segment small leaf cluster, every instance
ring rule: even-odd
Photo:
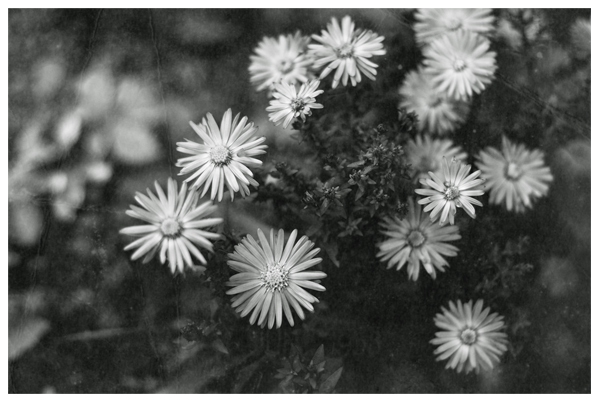
[[[283,367],[278,370],[274,378],[280,379],[279,388],[285,393],[298,393],[302,394],[313,393],[333,393],[336,385],[343,371],[343,367],[333,369],[332,359],[326,359],[323,344],[318,348],[308,363],[304,357],[301,350],[298,346],[292,345],[289,358],[283,358]]]

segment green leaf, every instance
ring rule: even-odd
[[[46,333],[50,328],[49,322],[43,318],[31,316],[25,316],[18,320],[12,320],[14,324],[9,327],[9,341],[8,356],[9,360],[15,360],[28,350],[36,345],[38,342]]]
[[[331,375],[323,382],[321,384],[319,388],[319,392],[322,393],[331,393],[334,391],[335,387],[341,376],[343,369],[343,367],[341,367],[337,370]]]
[[[320,364],[321,363],[325,362],[324,347],[322,343],[316,351],[310,363],[310,365],[315,366]]]
[[[229,354],[228,350],[225,346],[221,339],[215,339],[211,344],[212,348],[220,352],[225,354]]]

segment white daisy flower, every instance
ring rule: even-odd
[[[195,124],[190,121],[191,126],[201,139],[203,143],[198,143],[188,140],[177,143],[177,151],[193,155],[178,160],[176,166],[182,167],[180,175],[193,173],[185,182],[195,180],[192,188],[197,189],[203,185],[202,197],[211,188],[211,201],[217,197],[219,203],[222,199],[225,185],[229,189],[232,201],[234,197],[234,193],[239,191],[243,197],[250,194],[249,185],[257,187],[258,183],[253,179],[253,174],[249,168],[261,166],[263,162],[253,157],[265,153],[266,145],[261,145],[267,138],[254,136],[258,129],[253,122],[247,123],[248,119],[244,117],[239,121],[240,113],[236,115],[232,123],[232,112],[229,108],[222,117],[220,129],[211,113],[207,113],[201,124]]]
[[[466,100],[475,93],[480,93],[492,81],[496,68],[495,52],[488,51],[490,44],[489,40],[479,35],[466,31],[455,31],[439,38],[432,42],[423,52],[424,56],[425,71],[433,76],[433,83],[438,90],[446,92],[450,97]]]
[[[273,94],[274,100],[270,101],[270,106],[265,109],[269,112],[269,119],[278,125],[283,121],[283,127],[287,128],[294,118],[301,118],[304,123],[307,116],[313,115],[310,109],[318,109],[323,108],[322,104],[316,103],[316,97],[325,91],[317,89],[321,81],[315,81],[303,84],[297,92],[294,84],[279,83],[275,85],[275,91]]]
[[[527,208],[531,208],[534,200],[547,194],[549,188],[549,184],[553,179],[550,168],[544,165],[544,154],[539,150],[529,151],[524,145],[511,143],[507,138],[503,137],[501,150],[490,147],[485,148],[477,156],[477,166],[482,172],[482,177],[487,181],[490,192],[490,203],[495,204],[503,204],[510,211],[522,212]]]
[[[209,201],[197,206],[198,198],[197,192],[188,192],[186,183],[182,185],[181,190],[177,193],[177,183],[169,177],[168,184],[168,192],[166,196],[160,185],[155,181],[155,185],[158,197],[147,188],[147,196],[137,191],[135,198],[142,208],[132,205],[130,210],[126,210],[127,215],[145,221],[146,225],[128,227],[120,230],[121,234],[129,235],[140,238],[126,246],[124,250],[137,249],[130,258],[135,261],[145,254],[143,263],[147,263],[158,253],[162,265],[168,259],[170,268],[172,273],[183,273],[185,266],[193,267],[191,255],[197,258],[202,265],[206,264],[206,259],[198,249],[197,246],[212,252],[213,248],[211,241],[220,238],[220,235],[206,230],[208,228],[222,223],[223,218],[208,218],[217,208]]]
[[[417,21],[414,26],[415,33],[417,44],[422,45],[427,44],[440,37],[455,31],[460,30],[467,31],[483,35],[490,33],[494,28],[494,18],[491,14],[492,10],[488,8],[482,9],[456,8],[434,9],[424,8],[426,9],[420,9],[414,14]]]
[[[429,177],[428,172],[432,172],[438,176],[443,176],[442,163],[443,157],[454,158],[460,161],[466,161],[467,155],[460,146],[455,146],[452,140],[448,139],[433,139],[428,135],[417,135],[414,140],[412,139],[408,141],[404,149],[408,160],[414,170],[414,179],[426,179]]]
[[[449,165],[447,158],[443,157],[442,171],[443,173],[443,180],[432,172],[428,172],[430,179],[421,179],[420,183],[432,188],[418,189],[414,190],[418,194],[428,196],[418,201],[419,205],[428,204],[424,209],[424,212],[431,211],[430,217],[433,222],[440,218],[440,225],[444,225],[449,219],[450,224],[454,224],[454,217],[456,213],[456,207],[463,208],[471,218],[475,219],[475,210],[472,204],[482,206],[482,203],[471,197],[482,195],[485,191],[478,189],[473,189],[482,184],[484,180],[476,178],[481,174],[480,170],[468,175],[471,169],[471,165],[465,165],[453,158]]]
[[[256,90],[261,91],[265,89],[272,89],[275,83],[282,82],[293,84],[299,83],[303,83],[313,76],[310,70],[313,63],[313,59],[307,52],[307,48],[310,38],[306,36],[302,36],[299,31],[292,35],[281,35],[277,38],[268,37],[264,37],[255,50],[256,55],[250,55],[251,63],[249,67],[249,72],[251,76],[250,80],[253,85],[257,86]]]
[[[454,226],[441,227],[432,223],[427,214],[421,213],[421,206],[408,199],[409,209],[405,218],[401,219],[397,216],[384,218],[383,228],[386,229],[381,232],[389,238],[378,245],[379,249],[377,256],[381,261],[388,261],[387,268],[394,266],[399,270],[408,263],[407,269],[409,278],[414,281],[418,280],[421,264],[435,280],[437,270],[444,272],[448,263],[443,256],[456,256],[458,248],[446,242],[460,239],[458,227]]]
[[[243,318],[251,313],[250,324],[267,325],[271,329],[275,325],[278,329],[282,324],[284,313],[290,325],[294,325],[292,308],[303,321],[305,317],[303,309],[314,311],[312,303],[319,302],[317,298],[307,292],[304,288],[324,292],[324,287],[316,282],[326,277],[324,272],[305,270],[320,263],[322,258],[313,258],[321,249],[312,249],[314,245],[305,235],[296,242],[297,230],[293,231],[286,243],[284,239],[284,231],[280,229],[276,237],[272,229],[268,240],[260,229],[258,230],[258,242],[248,234],[229,256],[228,265],[238,273],[232,276],[226,285],[234,287],[226,293],[233,296],[232,305]]]
[[[319,78],[323,79],[335,69],[332,88],[336,88],[340,81],[346,86],[349,78],[353,86],[362,80],[361,73],[374,81],[378,65],[369,60],[372,56],[383,55],[387,52],[381,43],[385,38],[371,31],[354,30],[355,25],[349,16],[344,16],[341,28],[335,16],[327,26],[327,31],[323,30],[320,36],[313,34],[312,38],[321,44],[309,44],[310,53],[315,57],[314,68],[318,69],[326,65]]]
[[[483,307],[483,300],[478,300],[473,308],[472,301],[463,304],[460,300],[455,303],[449,302],[450,311],[442,307],[443,314],[438,313],[434,320],[436,326],[443,331],[436,333],[436,337],[430,341],[434,345],[439,345],[434,353],[438,355],[437,361],[449,359],[445,367],[455,369],[460,373],[464,369],[467,374],[474,369],[478,373],[481,367],[485,370],[492,369],[496,363],[500,362],[500,356],[507,351],[507,335],[500,330],[504,327],[503,317],[495,313],[489,314],[489,307],[482,311]]]
[[[409,72],[406,76],[404,82],[399,91],[402,99],[398,107],[406,109],[409,112],[415,112],[419,119],[418,126],[420,131],[441,135],[454,131],[458,126],[464,122],[469,111],[469,105],[466,101],[452,99],[444,92],[439,91],[433,84],[433,75],[424,72],[423,68],[419,66],[418,70]]]

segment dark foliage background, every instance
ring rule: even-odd
[[[403,211],[413,189],[401,147],[414,133],[412,115],[397,116],[398,89],[405,75],[422,59],[413,39],[411,10],[27,10],[11,9],[9,19],[9,393],[243,392],[436,393],[491,392],[590,393],[591,342],[590,209],[590,57],[578,55],[570,41],[569,28],[577,18],[590,18],[590,10],[495,11],[496,19],[511,21],[521,41],[499,34],[492,39],[499,67],[495,82],[473,101],[467,122],[452,136],[471,156],[486,145],[499,146],[502,135],[543,150],[554,177],[550,193],[525,214],[509,213],[484,201],[476,220],[460,219],[459,254],[435,281],[423,273],[418,282],[409,281],[405,271],[388,270],[373,257],[379,237],[376,217],[387,211]],[[211,112],[218,118],[229,107],[256,122],[270,147],[256,178],[262,184],[254,196],[218,207],[226,225],[207,266],[175,278],[155,260],[146,265],[129,261],[119,229],[133,223],[125,214],[135,192],[177,175],[175,142],[194,137],[188,124]],[[250,86],[247,70],[250,54],[263,36],[300,31],[305,34],[320,32],[331,18],[348,14],[364,27],[385,35],[386,56],[380,58],[377,81],[326,92],[319,101],[326,105],[293,135],[267,121],[267,98]],[[232,312],[224,284],[229,276],[225,258],[242,236],[259,228],[300,229],[321,247],[326,290],[314,313],[299,325],[270,331],[251,326]],[[480,299],[506,317],[511,348],[497,369],[478,375],[457,374],[435,361],[429,340],[434,336],[433,316],[450,300]],[[290,367],[301,375],[289,377]]]

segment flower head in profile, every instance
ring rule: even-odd
[[[452,132],[461,124],[464,122],[469,110],[469,104],[462,100],[456,100],[450,97],[444,92],[439,91],[433,84],[433,76],[425,72],[421,66],[418,70],[409,72],[406,76],[403,84],[400,88],[399,92],[402,97],[399,107],[405,109],[409,112],[415,112],[419,119],[418,126],[420,131],[440,135]]]
[[[201,124],[189,123],[203,142],[199,143],[188,140],[177,143],[177,151],[192,155],[178,160],[176,165],[182,168],[179,175],[192,174],[184,181],[188,182],[195,180],[192,187],[196,189],[204,185],[201,197],[211,189],[211,200],[217,198],[220,202],[223,197],[225,184],[229,190],[233,201],[235,192],[240,192],[243,197],[250,195],[249,185],[257,187],[258,183],[253,179],[253,174],[249,168],[261,166],[263,162],[253,157],[265,153],[266,145],[261,145],[267,138],[254,136],[258,129],[252,122],[248,123],[247,117],[240,118],[239,112],[232,121],[232,112],[229,108],[223,116],[220,128],[211,113],[207,113]]]
[[[483,195],[484,191],[480,189],[474,189],[482,184],[484,180],[476,178],[481,174],[480,169],[469,175],[471,169],[471,165],[466,165],[453,158],[450,164],[444,156],[443,158],[442,169],[443,179],[432,172],[428,172],[430,179],[421,179],[420,183],[431,188],[415,189],[415,193],[428,196],[418,201],[419,205],[428,204],[424,209],[425,212],[431,211],[430,216],[432,221],[440,220],[440,225],[444,225],[448,220],[453,225],[457,208],[463,208],[471,218],[475,218],[475,210],[472,204],[482,206],[482,203],[471,197]]]
[[[321,82],[317,80],[303,84],[297,92],[294,84],[279,83],[275,85],[275,91],[272,96],[276,99],[270,101],[270,105],[265,109],[269,112],[269,119],[278,125],[283,121],[283,127],[286,129],[293,120],[299,118],[305,123],[306,117],[312,115],[311,109],[318,109],[323,108],[322,104],[316,103],[316,96],[321,94],[324,90],[316,90]]]
[[[441,227],[431,222],[428,216],[422,212],[420,206],[409,199],[408,202],[409,206],[408,213],[403,220],[396,216],[385,218],[382,225],[384,229],[383,233],[389,238],[378,245],[379,249],[377,256],[381,261],[388,261],[387,268],[395,266],[398,271],[407,263],[408,278],[414,281],[418,280],[421,264],[435,280],[436,276],[436,269],[443,272],[448,264],[444,256],[456,256],[458,248],[447,243],[461,238],[458,228],[454,226]]]
[[[456,146],[451,139],[433,139],[428,135],[417,135],[414,140],[412,139],[408,141],[405,147],[405,151],[409,162],[414,170],[414,177],[417,179],[426,179],[429,177],[428,172],[432,172],[438,176],[442,176],[442,162],[444,156],[462,161],[467,160],[467,155],[460,146]]]
[[[485,35],[491,32],[494,28],[493,24],[494,20],[491,9],[487,8],[481,9],[455,8],[433,9],[435,8],[418,9],[415,15],[416,22],[414,26],[416,40],[419,45],[427,44],[440,37],[458,30],[468,31],[478,34]]]
[[[468,31],[455,31],[433,41],[423,52],[424,56],[425,71],[432,75],[432,82],[438,90],[446,92],[450,97],[466,100],[475,93],[480,93],[492,81],[496,68],[495,52],[489,51],[490,41],[484,37]]]
[[[268,37],[264,37],[255,50],[256,54],[250,56],[251,62],[249,69],[251,83],[256,86],[257,91],[261,91],[267,89],[272,89],[275,83],[282,82],[293,84],[299,83],[303,83],[313,76],[310,70],[313,63],[313,58],[307,53],[307,48],[310,38],[302,35],[298,31],[293,35],[281,35],[277,38]]]
[[[503,137],[501,150],[488,146],[477,155],[477,166],[482,172],[482,176],[486,181],[490,190],[490,203],[495,204],[503,204],[508,211],[524,212],[526,208],[531,208],[534,200],[547,194],[549,188],[549,184],[553,179],[550,168],[544,165],[544,154],[539,150],[529,151],[524,145],[511,143],[507,138]]]
[[[460,300],[455,303],[449,302],[450,311],[442,307],[443,314],[438,313],[434,320],[436,326],[443,331],[436,333],[436,337],[430,341],[434,345],[439,345],[434,353],[438,355],[437,360],[448,360],[446,368],[456,369],[460,374],[464,369],[467,374],[474,369],[478,373],[481,367],[485,370],[492,369],[500,360],[500,356],[507,351],[507,335],[500,330],[504,327],[503,317],[495,313],[489,314],[489,307],[483,310],[483,300],[478,300],[473,307],[472,301],[463,304]]]
[[[336,88],[340,81],[345,87],[350,79],[353,86],[362,80],[361,73],[374,81],[378,65],[369,60],[374,56],[386,54],[382,42],[384,38],[369,30],[365,31],[355,30],[355,25],[349,16],[344,16],[341,28],[335,16],[328,25],[326,30],[322,30],[321,35],[312,34],[312,38],[320,43],[309,45],[310,53],[315,57],[314,68],[318,69],[326,66],[318,79],[322,79],[335,70],[332,88]]]
[[[316,282],[326,277],[325,273],[317,271],[305,271],[321,262],[322,258],[313,258],[321,249],[313,249],[314,244],[305,235],[296,242],[297,230],[293,231],[286,242],[284,238],[284,231],[280,229],[276,237],[272,229],[268,238],[258,229],[258,242],[250,235],[246,236],[229,256],[228,266],[239,273],[232,276],[226,285],[233,287],[226,294],[233,295],[232,305],[243,318],[251,313],[250,324],[267,325],[271,329],[275,324],[278,329],[282,324],[284,313],[290,325],[294,325],[292,308],[303,321],[305,317],[303,309],[314,311],[312,304],[319,300],[304,289],[324,291],[324,287]]]
[[[192,255],[204,265],[207,261],[197,247],[203,248],[212,252],[213,248],[210,240],[219,239],[220,235],[207,230],[222,222],[222,218],[208,218],[217,208],[209,201],[197,206],[198,198],[197,192],[188,192],[186,183],[182,185],[181,190],[177,193],[177,183],[169,177],[168,184],[168,191],[166,195],[160,185],[155,181],[156,195],[147,188],[147,196],[137,191],[135,198],[141,207],[133,205],[125,212],[131,217],[145,221],[145,225],[127,227],[119,231],[121,234],[130,235],[139,238],[126,246],[124,250],[137,249],[130,258],[136,260],[145,255],[143,263],[147,263],[158,253],[162,265],[168,260],[172,274],[179,272],[183,273],[185,266],[193,267]]]

